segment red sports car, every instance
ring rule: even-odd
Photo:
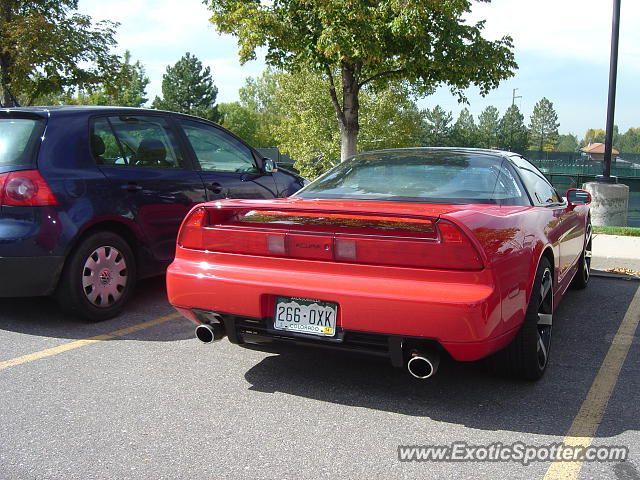
[[[583,289],[589,280],[591,233],[588,192],[570,188],[563,199],[535,166],[519,155],[508,152],[454,148],[414,148],[361,153],[334,168],[289,198],[266,200],[225,200],[206,203],[193,208],[181,226],[175,259],[167,273],[168,299],[180,312],[197,324],[196,336],[205,343],[228,337],[233,344],[284,342],[344,349],[389,357],[393,365],[406,368],[417,378],[428,378],[436,372],[440,354],[446,352],[457,361],[471,361],[490,356],[509,373],[528,379],[540,378],[548,365],[554,311],[570,284]]]

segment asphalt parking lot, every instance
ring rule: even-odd
[[[633,326],[640,314],[640,282],[596,277],[586,291],[571,291],[555,314],[551,364],[543,380],[532,384],[495,377],[480,363],[462,364],[444,360],[436,377],[420,382],[382,360],[319,350],[294,350],[279,354],[247,350],[224,341],[205,346],[193,338],[193,324],[175,315],[166,301],[162,278],[140,283],[134,302],[121,317],[93,325],[64,316],[49,299],[0,299],[0,479],[202,479],[225,478],[590,478],[640,479],[640,335],[635,329],[618,332],[621,325]],[[463,441],[473,445],[522,442],[536,446],[560,442],[568,433],[594,445],[621,445],[629,447],[629,460],[611,463],[535,462],[527,466],[514,462],[398,462],[398,445],[444,445]]]

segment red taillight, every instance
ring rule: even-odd
[[[4,205],[3,204],[4,192],[4,185],[8,177],[8,174],[0,174],[0,206]]]
[[[197,249],[202,249],[203,245],[203,238],[205,222],[207,216],[207,212],[205,208],[199,207],[192,211],[183,222],[178,240],[178,244],[186,248]]]
[[[208,209],[200,206],[192,212],[183,224],[179,238],[179,246],[190,249],[256,255],[272,256],[393,266],[465,270],[479,270],[484,267],[479,253],[467,235],[458,227],[449,221],[420,218],[357,215],[319,212],[311,221],[304,218],[312,214],[286,213],[224,210]],[[251,220],[245,221],[248,212]]]
[[[479,270],[483,268],[483,263],[478,251],[469,238],[461,229],[454,224],[444,220],[438,220],[437,225],[440,235],[439,249],[432,261],[434,268],[468,270]]]
[[[4,175],[0,175],[0,205],[7,206],[53,206],[58,204],[57,200],[47,183],[37,170],[27,170],[23,171],[12,172]]]
[[[212,249],[204,245],[206,229],[205,228],[226,222],[230,217],[235,216],[237,212],[232,210],[212,209],[201,207],[197,207],[186,217],[181,228],[178,240],[178,244],[183,247],[193,249]]]

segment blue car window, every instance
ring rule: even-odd
[[[160,117],[135,115],[120,115],[98,118],[93,122],[92,135],[92,147],[94,156],[99,163],[140,168],[182,168],[183,162],[173,133],[167,121]]]
[[[179,121],[195,153],[197,159],[203,171],[240,172],[258,173],[251,150],[235,138],[212,126],[197,122],[185,120]]]
[[[124,156],[120,149],[119,145],[108,120],[105,116],[94,121],[91,137],[91,145],[92,153],[96,161],[100,165],[125,165],[126,163]]]
[[[22,118],[2,118],[0,121],[0,166],[9,165],[18,165],[31,164],[34,160],[34,153],[43,133],[45,121],[41,120]]]

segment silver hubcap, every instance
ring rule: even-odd
[[[84,264],[82,281],[83,290],[88,300],[95,306],[104,308],[112,305],[120,299],[124,293],[128,278],[127,267],[125,257],[116,248],[109,246],[101,246],[94,250],[89,256]]]
[[[540,369],[544,369],[548,361],[551,338],[553,318],[553,282],[551,272],[547,267],[542,276],[539,298],[537,330],[538,334],[537,352],[538,364]]]

